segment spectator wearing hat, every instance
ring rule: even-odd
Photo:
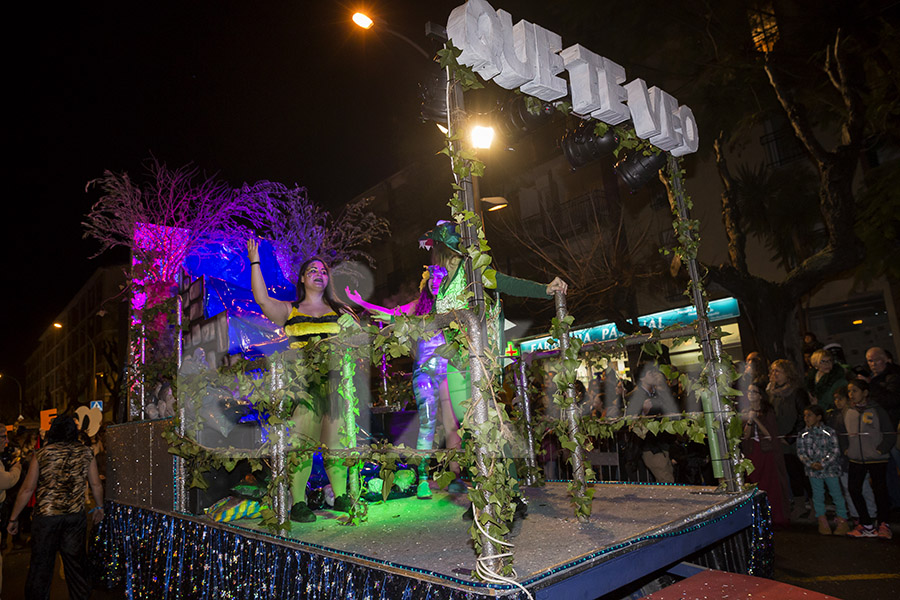
[[[34,493],[37,499],[32,522],[32,543],[31,560],[25,588],[25,598],[48,598],[57,552],[61,556],[70,599],[76,600],[90,597],[91,586],[86,573],[86,523],[85,510],[86,488],[88,483],[96,506],[91,511],[92,522],[97,525],[103,516],[103,492],[95,458],[91,449],[80,441],[78,427],[72,417],[64,415],[55,418],[47,434],[47,443],[32,456],[26,476],[15,502],[7,529],[14,536],[18,531],[20,514]]]
[[[6,495],[6,490],[15,486],[19,479],[21,472],[21,466],[18,461],[8,469],[0,461],[0,504],[5,501]],[[8,441],[8,436],[5,424],[0,423],[0,452],[5,451]],[[0,553],[0,593],[2,593],[2,553]]]

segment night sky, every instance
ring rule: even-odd
[[[3,226],[5,247],[0,370],[24,381],[23,363],[42,333],[98,266],[125,261],[124,251],[88,260],[99,248],[94,240],[83,240],[81,223],[98,193],[85,193],[85,183],[109,170],[141,176],[144,161],[152,155],[174,168],[190,163],[234,185],[263,179],[307,186],[311,198],[329,208],[338,207],[404,166],[420,153],[437,151],[441,140],[433,125],[420,123],[418,89],[428,62],[395,36],[356,28],[349,19],[357,4],[346,2],[199,0],[145,3],[100,0],[83,4],[15,6],[6,21],[13,34],[6,39],[6,108],[7,188]],[[444,23],[451,10],[463,1],[384,1],[367,7],[396,30],[432,49],[424,35],[425,21]],[[0,382],[0,399],[13,401],[18,393],[13,381]]]

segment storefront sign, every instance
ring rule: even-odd
[[[496,10],[485,0],[470,0],[452,11],[448,19],[447,32],[454,45],[463,51],[457,61],[472,68],[485,79],[492,80],[505,89],[519,88],[522,92],[548,102],[565,97],[571,87],[572,112],[582,118],[593,117],[612,126],[632,119],[636,135],[662,150],[680,157],[697,151],[699,142],[698,127],[692,110],[664,91],[654,86],[649,88],[642,79],[635,79],[626,84],[626,74],[622,66],[577,44],[563,50],[561,36],[538,25],[522,20],[513,25],[511,14],[501,9]],[[568,71],[568,82],[558,75],[564,70]]]
[[[48,431],[53,421],[57,415],[57,409],[40,410],[40,429],[43,431]]]
[[[692,305],[639,317],[638,321],[640,325],[655,329],[661,329],[675,324],[688,325],[696,320],[696,310]],[[615,339],[622,335],[612,322],[572,331],[569,336],[581,339],[584,343],[605,341]],[[740,313],[737,300],[733,298],[726,298],[709,302],[708,315],[709,320],[714,322],[738,317]],[[520,347],[522,353],[528,353],[553,349],[557,347],[557,341],[549,336],[521,342]]]

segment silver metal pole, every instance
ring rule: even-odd
[[[516,382],[519,401],[522,408],[524,421],[524,426],[526,438],[526,447],[525,460],[528,470],[525,481],[526,485],[534,485],[536,482],[536,477],[534,473],[536,466],[536,459],[534,451],[534,435],[530,402],[527,390],[527,379],[525,369],[525,360],[523,356],[518,356],[517,363]]]
[[[188,513],[186,477],[187,479],[186,462],[183,457],[175,456],[175,470],[174,511],[182,513]],[[183,300],[179,292],[176,301],[176,316],[177,324],[176,353],[177,373],[182,368],[183,355],[182,321],[183,317]],[[186,420],[185,402],[182,398],[177,400],[178,422],[177,434],[183,438],[186,432]]]
[[[577,482],[576,496],[583,499],[586,495],[587,486],[583,458],[583,449],[578,440],[579,431],[576,414],[575,395],[574,385],[569,385],[564,392],[569,400],[569,406],[565,409],[563,417],[566,422],[570,438],[574,442],[575,446],[572,452],[573,481]],[[555,292],[555,302],[557,318],[561,323],[568,314],[564,294],[560,292]],[[565,353],[570,344],[568,332],[562,334],[559,341],[561,360],[565,360]],[[586,522],[588,518],[579,514],[579,521]]]
[[[476,427],[488,421],[487,403],[483,397],[479,386],[484,377],[485,350],[487,346],[487,335],[484,292],[481,269],[474,268],[470,257],[466,256],[464,265],[468,283],[473,295],[470,305],[471,311],[455,311],[455,316],[463,318],[466,324],[466,330],[470,345],[470,359],[469,364],[473,402],[472,406],[474,423]],[[451,137],[458,134],[465,120],[464,100],[462,86],[453,79],[449,67],[447,71],[448,119],[448,128]],[[492,571],[497,571],[500,562],[495,558],[488,558],[497,555],[495,544],[486,534],[481,534],[482,550],[479,560],[487,568]],[[457,179],[465,210],[475,212],[472,176]],[[488,452],[480,443],[477,435],[474,440],[476,466],[482,477],[488,477]],[[478,243],[477,229],[471,222],[464,222],[461,231],[461,243],[465,248]],[[491,518],[492,510],[489,493],[476,487],[476,493],[484,494],[487,515]],[[454,139],[451,143],[455,152],[460,149],[460,142]]]
[[[739,488],[735,475],[726,433],[728,424],[726,420],[717,382],[722,370],[722,345],[720,339],[711,337],[706,301],[701,291],[701,279],[699,265],[695,257],[687,261],[687,267],[691,280],[692,295],[698,319],[698,334],[703,355],[706,363],[711,395],[704,403],[703,409],[707,426],[707,437],[709,444],[714,475],[721,480],[728,492],[738,492]],[[671,182],[673,197],[679,217],[683,220],[690,219],[690,214],[684,199],[683,181],[677,159],[669,154],[668,167],[672,175]]]
[[[277,478],[279,482],[275,490],[272,509],[275,513],[279,523],[286,523],[289,518],[289,509],[293,500],[288,500],[289,493],[288,476],[286,464],[286,448],[287,438],[286,425],[282,423],[272,426],[271,436],[273,441],[272,458],[272,476]],[[274,356],[270,369],[270,390],[272,395],[281,398],[273,409],[279,414],[282,410],[283,397],[278,393],[284,386],[284,360],[281,354]]]

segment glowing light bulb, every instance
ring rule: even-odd
[[[370,29],[374,25],[374,21],[369,17],[361,12],[358,12],[353,14],[352,18],[353,22],[359,26],[364,29]]]
[[[480,126],[474,126],[471,131],[471,139],[473,147],[485,149],[490,148],[494,135],[494,131],[492,127],[487,127],[478,125]]]

